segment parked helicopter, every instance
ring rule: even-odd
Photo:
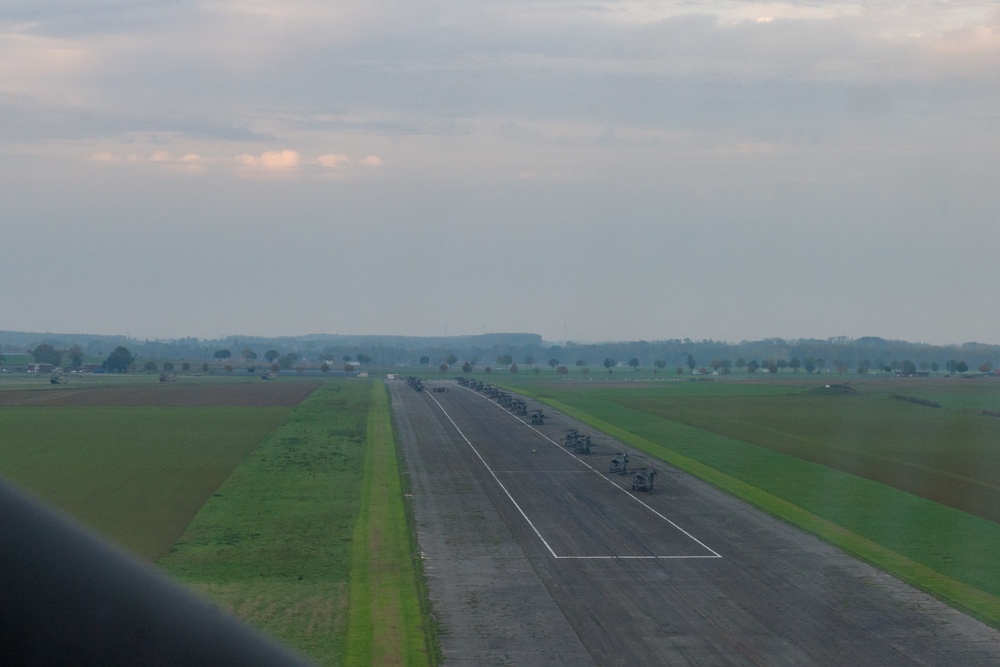
[[[655,469],[643,467],[633,472],[632,487],[632,491],[644,491],[651,493],[653,488],[653,484],[656,473]]]
[[[623,452],[618,454],[611,460],[609,474],[621,474],[623,475],[628,473],[628,464],[629,458],[627,452]]]

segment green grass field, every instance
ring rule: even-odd
[[[562,384],[517,383],[517,389],[537,396],[650,453],[660,457],[817,534],[827,540],[885,568],[1000,627],[1000,533],[1000,488],[997,483],[1000,466],[1000,419],[981,415],[981,410],[1000,405],[1000,384],[929,379],[894,383],[889,380],[855,383],[850,391],[827,390],[824,384],[689,382],[630,388]],[[936,401],[945,407],[932,408],[890,398],[895,393]]]
[[[290,408],[197,408],[181,410],[166,408],[29,408],[9,407],[0,409],[0,431],[3,435],[0,457],[1,474],[151,561],[164,553],[179,536],[204,503],[237,466],[275,428],[291,414]]]
[[[31,406],[0,405],[0,474],[114,539],[240,617],[294,647],[321,664],[431,664],[436,648],[394,446],[387,393],[380,382],[346,379],[327,380],[296,408],[251,405],[253,401],[298,399],[315,385],[288,380],[249,383],[245,378],[191,378],[163,385],[145,376],[97,376],[66,386],[50,387],[46,378],[23,378],[8,389],[30,389]],[[130,405],[137,395],[144,401],[176,404],[179,397],[208,403],[207,407],[163,407],[108,405],[118,399]],[[58,407],[59,400],[81,400],[99,405]],[[247,402],[239,407],[225,405],[228,401]]]
[[[159,564],[174,576],[217,601],[224,608],[290,644],[322,664],[430,664],[431,646],[428,618],[423,613],[409,525],[406,518],[384,387],[379,383],[356,381],[330,381],[315,391],[235,472],[206,504],[184,534]]]

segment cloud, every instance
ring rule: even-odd
[[[360,164],[366,166],[380,166],[384,164],[383,160],[377,156],[373,155],[369,155],[364,158],[360,161]]]
[[[259,169],[265,171],[287,171],[296,169],[302,164],[302,156],[298,151],[285,149],[280,151],[266,151],[257,156],[246,154],[242,154],[236,157],[237,162],[246,167]]]
[[[326,154],[320,156],[315,159],[315,163],[326,168],[342,168],[351,162],[347,155],[340,154]]]

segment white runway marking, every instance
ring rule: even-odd
[[[494,471],[438,400],[432,394],[427,393],[462,438],[469,446],[545,547],[554,559],[601,560],[654,560],[723,558],[723,557],[651,506],[606,477],[592,466],[531,425],[511,413],[488,398],[463,387],[466,390],[490,402],[512,418],[527,427],[609,483],[707,551],[711,555],[682,555],[666,556],[662,555],[632,556],[617,556],[613,555],[585,556],[558,555],[542,535],[538,529],[497,476],[498,472],[502,474],[523,473],[529,471]]]

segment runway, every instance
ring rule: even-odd
[[[449,391],[416,393],[402,382],[390,382],[396,433],[405,463],[432,604],[441,629],[445,665],[624,665],[647,664],[694,665],[949,665],[1000,664],[1000,633],[838,550],[687,475],[629,449],[632,466],[655,467],[658,474],[651,494],[631,491],[631,476],[608,475],[610,458],[625,446],[545,407],[549,422],[534,427],[477,393],[445,381],[426,383]],[[596,443],[590,454],[573,454],[560,440],[568,427],[592,434]]]

